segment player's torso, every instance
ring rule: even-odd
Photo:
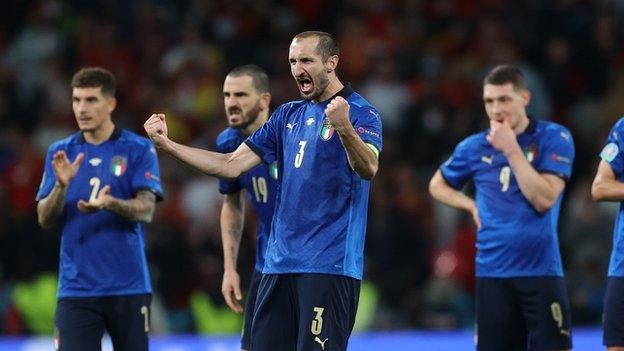
[[[491,146],[482,134],[482,140],[477,140],[471,165],[475,168],[474,179],[476,191],[476,200],[482,227],[477,236],[477,275],[498,277],[548,275],[561,275],[562,271],[558,249],[555,229],[552,222],[557,216],[552,216],[551,211],[558,211],[559,201],[552,209],[542,213],[537,212],[523,194],[512,169],[505,155]],[[550,157],[544,153],[544,134],[537,132],[518,135],[517,141],[528,162],[537,170],[542,157]]]
[[[109,140],[102,144],[98,145],[94,145],[86,143],[77,145],[72,145],[68,151],[68,157],[73,160],[80,152],[84,153],[84,160],[74,179],[71,182],[67,192],[66,201],[66,206],[70,207],[75,205],[81,199],[86,201],[96,197],[98,192],[106,185],[110,186],[111,192],[115,197],[124,198],[128,198],[132,196],[132,170],[128,167],[135,156],[131,154],[131,149],[122,143]]]
[[[145,293],[151,291],[145,256],[143,232],[140,224],[107,210],[102,210],[92,213],[81,212],[77,206],[79,200],[88,201],[95,198],[103,187],[110,186],[110,194],[116,198],[127,199],[134,197],[132,186],[134,171],[132,166],[144,150],[134,143],[119,139],[111,139],[99,145],[84,143],[74,143],[67,145],[66,152],[70,160],[74,160],[79,153],[84,153],[84,159],[76,175],[68,187],[63,218],[63,226],[60,267],[61,279],[59,296],[98,296],[124,294]],[[142,177],[157,177],[148,171]]]
[[[283,194],[292,193],[307,193],[312,196],[309,200],[323,196],[336,197],[343,193],[346,185],[350,184],[351,171],[349,167],[345,151],[336,132],[331,126],[324,112],[326,104],[312,104],[308,103],[294,111],[285,118],[281,132],[282,136],[282,163],[280,169],[283,173],[282,184],[285,188]]]
[[[477,191],[477,200],[479,205],[487,211],[482,214],[498,222],[505,223],[518,217],[519,210],[533,212],[532,207],[521,192],[517,180],[505,155],[491,146],[486,140],[484,136],[477,146],[472,165],[475,169],[474,181]],[[520,135],[518,142],[524,155],[534,168],[539,158],[543,156],[540,152],[540,139],[538,135]]]

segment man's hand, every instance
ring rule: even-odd
[[[508,121],[504,120],[503,122],[496,121],[494,120],[490,120],[490,131],[486,138],[489,143],[496,149],[502,152],[507,156],[511,153],[520,149],[517,141],[515,133],[511,127]]]
[[[349,118],[349,113],[350,107],[347,101],[343,97],[338,96],[331,100],[325,110],[325,113],[328,119],[335,130],[340,133],[347,128],[352,128]]]
[[[226,302],[230,309],[237,313],[242,313],[243,308],[240,302],[243,298],[240,287],[240,279],[239,275],[236,271],[232,270],[226,270],[223,275],[222,288],[222,293]]]
[[[481,222],[479,215],[478,209],[475,203],[472,203],[474,204],[470,207],[469,211],[471,214],[474,222],[477,228],[477,230],[480,230],[482,225]]]
[[[79,200],[78,205],[79,210],[86,213],[91,213],[96,212],[103,209],[106,209],[106,207],[112,198],[110,194],[110,186],[106,184],[99,192],[96,198],[89,201]]]
[[[166,149],[168,145],[168,131],[165,116],[164,114],[152,114],[148,120],[143,125],[146,132],[148,136],[156,147],[160,149]]]
[[[76,175],[84,158],[84,153],[79,153],[76,157],[74,161],[70,163],[64,150],[60,150],[55,153],[52,160],[52,165],[54,172],[56,176],[56,180],[60,187],[64,189],[68,186],[71,181]]]

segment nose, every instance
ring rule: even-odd
[[[75,108],[77,112],[82,113],[80,112],[84,112],[87,110],[85,101],[78,101],[73,104],[75,104]]]
[[[291,65],[291,70],[292,74],[296,77],[300,76],[304,71],[299,63],[300,62],[296,62]]]
[[[494,101],[492,105],[492,112],[496,114],[498,114],[502,112],[502,106],[500,102],[496,101]]]
[[[233,96],[227,96],[229,97],[225,97],[225,102],[224,102],[226,107],[228,107],[235,106],[237,103],[237,101],[235,97]]]

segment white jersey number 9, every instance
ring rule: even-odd
[[[506,166],[501,169],[500,173],[499,178],[501,185],[501,190],[502,192],[506,192],[509,188],[510,181],[511,177],[511,170],[509,166]]]

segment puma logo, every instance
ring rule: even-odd
[[[493,160],[493,156],[488,157],[484,156],[482,156],[481,160],[486,163],[491,165]]]
[[[327,337],[323,342],[318,336],[316,337],[315,337],[314,341],[319,343],[321,345],[321,349],[324,350],[324,347],[325,343],[328,339]]]
[[[568,329],[560,329],[560,333],[563,335],[568,336],[566,337],[570,338],[570,330]]]

